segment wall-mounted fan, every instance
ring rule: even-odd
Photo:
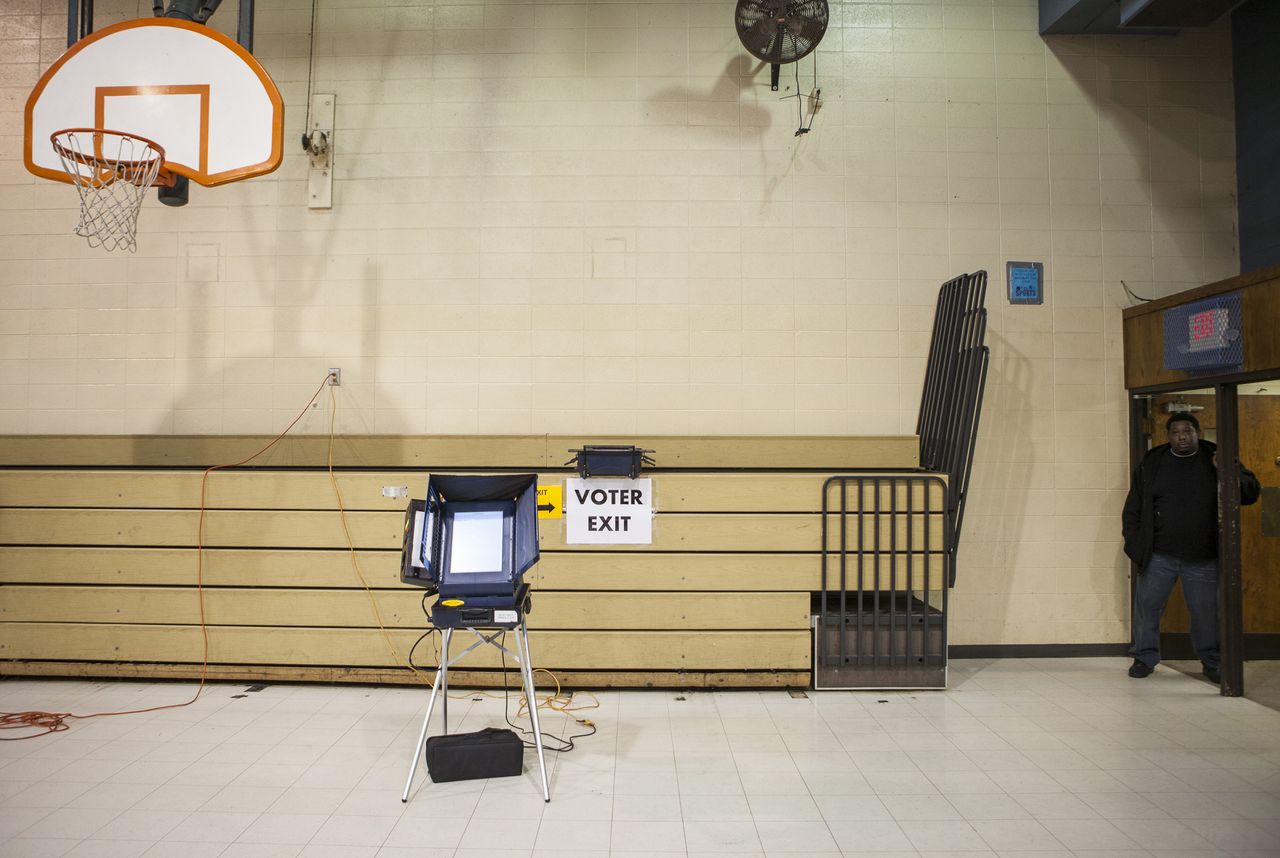
[[[735,13],[736,30],[743,45],[754,57],[771,64],[771,87],[775,92],[778,88],[780,65],[797,61],[811,53],[825,34],[829,18],[828,0],[738,0]]]

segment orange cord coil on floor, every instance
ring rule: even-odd
[[[205,686],[208,664],[209,640],[205,614],[203,587],[203,544],[208,477],[213,471],[245,465],[268,451],[286,436],[302,418],[329,382],[331,374],[326,374],[325,378],[306,405],[286,428],[270,442],[252,455],[240,461],[212,466],[204,470],[201,481],[200,504],[197,538],[197,588],[203,648],[199,685],[191,699],[184,702],[130,710],[86,714],[56,713],[35,710],[20,712],[0,712],[0,730],[41,729],[29,735],[0,737],[0,741],[13,741],[33,738],[70,729],[67,721],[119,715],[140,714],[189,706],[198,700]]]

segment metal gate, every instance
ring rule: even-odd
[[[897,475],[862,474],[832,477],[825,483],[822,523],[822,590],[814,600],[814,688],[869,688],[946,687],[947,605],[953,546],[946,480],[935,474]]]

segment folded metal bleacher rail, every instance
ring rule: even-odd
[[[984,302],[987,274],[981,271],[954,278],[940,288],[917,425],[920,472],[912,474],[858,473],[830,478],[824,487],[821,591],[814,596],[814,688],[938,688],[946,685],[948,589],[955,584],[957,553],[989,363]]]
[[[953,560],[960,536],[989,362],[989,348],[984,344],[987,316],[984,304],[987,275],[985,270],[957,277],[943,285],[936,306],[934,324],[917,426],[920,443],[920,466],[923,470],[947,474],[949,490],[948,515],[951,520],[953,542],[950,548]],[[952,562],[949,583],[954,586],[955,566]]]

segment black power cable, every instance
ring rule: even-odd
[[[558,737],[540,731],[544,744],[543,750],[558,753],[568,752],[575,749],[575,740],[596,734],[597,729],[593,722],[568,715],[576,722],[589,728],[589,732],[575,734],[565,738]],[[506,650],[501,648],[505,646],[506,632],[504,631],[500,639],[500,644],[504,684],[504,718],[510,727],[526,736],[533,736],[533,731],[524,729],[513,722],[509,713],[510,693],[505,660]],[[524,748],[533,749],[537,747],[536,743],[523,739]],[[528,700],[527,704],[531,712],[538,704],[535,695],[534,699]],[[548,746],[544,743],[549,739],[559,743],[560,747]]]
[[[1133,300],[1146,303],[1156,299],[1151,298],[1147,298],[1137,295],[1128,287],[1124,280],[1119,280],[1120,284],[1128,296]]]
[[[815,50],[813,54],[814,72],[814,87],[808,124],[805,123],[803,102],[804,98],[800,90],[800,81],[798,69],[798,60],[795,64],[796,95],[798,114],[798,127],[794,136],[798,137],[808,133],[812,130],[813,122],[821,101],[821,90],[817,85],[817,53]]]
[[[429,627],[415,642],[411,648],[408,657],[408,663],[411,669],[416,669],[420,666],[415,665],[413,661],[413,656],[416,649],[423,640],[432,635],[439,633],[439,629],[433,627]],[[427,599],[433,594],[433,591],[425,591],[421,603],[421,608],[424,615],[429,618],[429,613],[426,604]],[[439,648],[437,642],[436,651],[436,666],[439,667]]]

